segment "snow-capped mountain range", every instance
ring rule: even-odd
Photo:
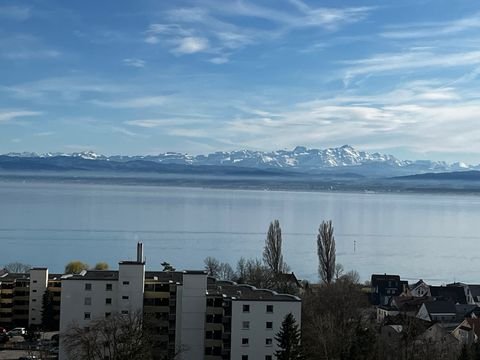
[[[359,151],[348,145],[345,145],[337,148],[319,149],[309,149],[300,145],[292,150],[280,150],[268,152],[245,150],[225,152],[217,152],[206,155],[193,155],[171,152],[156,155],[130,156],[115,155],[111,156],[100,155],[91,151],[67,154],[68,153],[47,153],[43,154],[29,153],[9,153],[4,156],[22,158],[79,158],[89,160],[98,160],[120,162],[139,161],[149,161],[164,164],[230,166],[260,169],[282,169],[306,173],[345,172],[363,175],[390,176],[414,174],[433,172],[442,172],[476,170],[480,170],[480,165],[473,166],[462,163],[455,163],[451,164],[441,161],[419,160],[414,161],[406,160],[400,160],[391,155]]]

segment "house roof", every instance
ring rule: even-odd
[[[426,285],[426,283],[421,279],[415,283],[411,284],[409,284],[409,288],[412,290],[416,288],[421,285]]]
[[[371,281],[372,285],[377,282],[382,281],[400,281],[400,276],[398,275],[379,274],[372,274],[371,279]]]
[[[457,304],[467,304],[465,293],[463,287],[459,286],[430,286],[430,290],[431,296],[437,300],[441,300],[450,301]]]
[[[294,284],[298,287],[301,287],[301,283],[298,280],[294,273],[293,272],[291,273],[284,273],[277,275],[279,281]]]
[[[457,315],[461,316],[462,318],[465,317],[466,314],[470,313],[475,309],[478,307],[476,305],[466,304],[456,304],[456,309]]]
[[[431,297],[424,296],[424,297],[402,296],[397,296],[392,299],[392,305],[393,305],[399,310],[405,312],[414,311],[418,311],[422,304],[428,302],[432,301]]]
[[[467,322],[472,328],[476,335],[480,338],[480,319],[478,318],[467,318],[466,320]]]
[[[479,285],[473,284],[475,285],[468,285],[468,287],[470,290],[471,295],[474,297],[479,297],[480,295],[480,285]],[[476,298],[475,300],[477,300]]]
[[[451,314],[455,315],[456,313],[456,308],[454,303],[450,301],[444,301],[441,300],[437,301],[429,302],[425,303],[425,306],[429,314]]]

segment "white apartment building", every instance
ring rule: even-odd
[[[145,263],[142,259],[143,253],[140,243],[137,253],[137,261],[127,261],[119,262],[119,271],[99,270],[85,270],[78,274],[71,274],[62,276],[61,306],[60,315],[60,334],[65,333],[74,324],[81,327],[88,327],[91,320],[107,318],[114,313],[128,314],[143,313],[143,305],[145,277]],[[67,359],[64,343],[60,340],[60,360]]]
[[[88,270],[75,275],[69,274],[61,276],[60,327],[60,360],[68,360],[62,338],[62,333],[66,333],[72,325],[87,327],[96,319],[103,319],[115,313],[126,314],[140,313],[149,318],[153,323],[155,341],[153,347],[154,356],[159,359],[178,350],[183,349],[180,359],[185,360],[218,360],[222,359],[249,360],[272,360],[277,349],[275,338],[286,315],[292,313],[300,326],[301,322],[301,301],[298,297],[225,281],[219,281],[207,276],[205,271],[145,271],[142,245],[138,244],[136,261],[120,261],[118,270]],[[48,273],[43,269],[31,275],[44,287]],[[32,299],[41,295],[31,288]]]
[[[210,287],[212,296],[216,290],[223,298],[223,307],[227,310],[223,314],[223,338],[229,338],[229,360],[274,360],[274,354],[278,349],[275,337],[280,330],[282,322],[289,313],[293,314],[297,324],[301,325],[301,299],[293,295],[279,294],[274,291],[256,288],[248,285],[240,285],[232,282],[222,281],[216,281],[214,286]],[[211,351],[205,351],[211,354],[209,358],[215,359]],[[222,355],[226,355],[224,350]]]
[[[48,268],[32,268],[30,271],[29,301],[29,326],[37,326],[41,325],[42,321],[42,312],[43,296],[47,290],[49,277],[48,276]]]
[[[278,349],[275,337],[280,330],[282,322],[287,314],[292,313],[298,324],[301,322],[301,303],[299,299],[295,299],[287,295],[278,295],[268,300],[256,299],[252,298],[248,299],[236,299],[232,300],[232,319],[231,342],[231,360],[250,360],[254,359],[265,360],[274,360],[274,354]]]

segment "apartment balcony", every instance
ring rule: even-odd
[[[165,313],[169,313],[169,307],[167,306],[162,306],[148,305],[144,305],[144,312],[147,313],[154,313],[158,312]]]
[[[170,298],[170,293],[168,292],[161,292],[149,291],[145,291],[144,294],[144,298]]]
[[[224,309],[223,308],[213,307],[207,307],[206,309],[206,313],[208,314],[223,315],[224,311]]]

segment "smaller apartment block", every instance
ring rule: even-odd
[[[57,330],[60,317],[60,307],[61,275],[57,274],[49,274],[47,268],[32,268],[28,274],[14,273],[9,273],[5,271],[0,271],[0,326],[9,329],[16,327],[21,327],[40,326],[42,321],[42,312],[43,296],[46,290],[50,291],[52,295],[53,315],[53,323],[57,324]]]
[[[301,324],[301,299],[295,296],[277,293],[270,290],[260,289],[247,285],[242,285],[227,281],[218,281],[209,277],[208,287],[205,344],[205,355],[204,359],[209,360],[225,359],[240,360],[249,360],[253,359],[266,360],[272,360],[277,347],[275,336],[280,330],[281,324],[287,314],[292,313],[298,323]]]

